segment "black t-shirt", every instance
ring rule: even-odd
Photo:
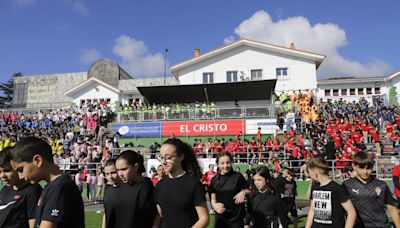
[[[247,202],[247,206],[248,212],[253,222],[253,228],[278,228],[278,223],[277,218],[279,211],[280,200],[278,196],[274,194],[257,192],[257,193],[249,198]]]
[[[44,220],[56,223],[58,228],[84,228],[84,210],[82,198],[78,188],[68,175],[62,175],[51,182],[49,182],[42,192],[38,202],[35,219],[35,227],[39,227],[42,220]]]
[[[110,197],[107,201],[107,210],[108,218],[111,223],[107,222],[108,226],[107,228],[130,228],[134,227],[147,228],[151,228],[153,224],[156,213],[156,208],[153,197],[154,186],[149,178],[143,178],[143,179],[133,184],[127,183],[120,184],[119,187],[108,187],[107,194],[114,194],[114,196],[106,196]]]
[[[357,226],[362,227],[386,227],[389,221],[385,210],[387,204],[397,206],[396,202],[392,196],[389,188],[385,182],[373,178],[366,184],[363,183],[356,178],[351,178],[342,183],[357,212]]]
[[[34,219],[35,217],[36,206],[42,190],[42,188],[38,185],[28,184],[19,190],[14,190],[12,187],[4,186],[0,192],[0,227],[5,228],[29,228],[28,219]]]
[[[225,219],[230,220],[235,220],[244,217],[244,204],[235,204],[234,200],[234,196],[244,189],[249,189],[249,183],[245,179],[241,173],[235,172],[233,171],[224,175],[219,174],[214,177],[211,181],[210,192],[216,194],[216,201],[223,204],[226,210],[222,215]]]
[[[104,191],[103,203],[106,221],[106,228],[115,227],[116,225],[115,217],[114,215],[115,211],[113,209],[115,203],[115,199],[118,194],[118,192],[119,186],[114,186],[106,184]]]
[[[285,179],[282,179],[279,183],[279,191],[283,196],[283,198],[295,198],[297,194],[297,186],[296,181],[293,180],[291,181],[290,182]]]
[[[156,203],[161,207],[162,213],[161,228],[185,228],[190,227],[196,223],[199,219],[195,207],[200,205],[206,202],[205,191],[200,181],[187,174],[186,174],[178,178],[171,178],[167,177],[158,182],[155,188],[154,198]]]
[[[327,227],[334,228],[343,228],[345,225],[345,211],[341,204],[341,203],[345,203],[349,199],[344,189],[340,185],[333,181],[332,180],[329,184],[322,186],[316,184],[312,185],[312,190],[311,197],[313,201],[314,207],[314,212],[312,228],[323,228]]]
[[[284,183],[286,182],[286,178],[280,175],[274,180],[275,189],[276,187],[277,194],[283,194],[284,192]]]

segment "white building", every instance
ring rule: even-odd
[[[397,95],[398,89],[400,85],[400,70],[385,77],[370,77],[358,78],[354,77],[340,78],[341,77],[322,80],[318,80],[318,88],[316,96],[320,99],[325,101],[328,99],[335,100],[342,99],[350,102],[354,101],[358,101],[362,97],[366,99],[371,104],[373,104],[374,99],[382,99],[384,102],[392,104],[395,101],[399,102],[399,96]]]
[[[294,43],[289,47],[284,47],[246,39],[242,39],[205,53],[201,55],[199,49],[195,49],[194,57],[170,67],[175,77],[180,80],[180,85],[234,82],[254,80],[266,80],[277,79],[275,92],[311,89],[315,91],[317,88],[317,76],[316,72],[321,63],[325,59],[324,55],[303,51],[295,49]]]

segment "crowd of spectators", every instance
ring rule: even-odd
[[[123,119],[139,119],[139,115],[142,114],[144,120],[151,120],[166,119],[167,116],[172,119],[190,119],[190,111],[193,110],[194,112],[194,117],[199,118],[211,118],[215,113],[216,107],[213,102],[196,102],[192,104],[184,103],[160,104],[149,104],[143,103],[135,102],[130,104],[126,104],[122,106],[117,107],[117,111],[123,115]]]
[[[20,138],[28,136],[33,136],[41,138],[47,141],[52,148],[54,162],[60,165],[60,168],[66,171],[71,170],[78,170],[82,175],[77,179],[77,183],[93,184],[93,179],[98,177],[96,169],[93,163],[105,162],[110,156],[110,151],[114,146],[114,141],[107,129],[107,124],[114,119],[111,107],[107,104],[93,103],[85,104],[80,107],[72,106],[67,108],[44,111],[26,111],[21,113],[10,111],[0,113],[0,150],[5,148],[14,146]],[[97,197],[89,197],[95,201]]]
[[[347,102],[341,99],[337,101],[320,101],[317,105],[311,93],[293,93],[287,97],[295,106],[293,118],[298,119],[283,127],[288,116],[278,115],[278,125],[280,129],[272,135],[262,135],[262,128],[258,129],[256,136],[246,136],[239,132],[234,138],[195,139],[192,146],[199,157],[215,157],[218,153],[227,151],[232,153],[236,163],[267,164],[274,170],[289,166],[294,167],[301,177],[307,178],[307,172],[305,166],[307,160],[318,154],[322,154],[335,165],[340,177],[346,175],[352,156],[359,151],[368,151],[378,158],[386,152],[396,152],[399,144],[399,137],[400,115],[394,107],[389,107],[377,102],[372,108],[364,98],[357,102]],[[54,160],[63,170],[78,170],[79,174],[75,179],[78,186],[90,185],[92,190],[88,192],[88,198],[98,202],[99,191],[93,190],[104,182],[99,176],[100,172],[93,163],[103,163],[110,158],[112,149],[118,146],[118,135],[108,135],[107,123],[112,120],[114,114],[108,104],[91,103],[78,107],[72,107],[54,110],[31,112],[20,114],[14,112],[0,113],[0,150],[6,147],[12,146],[23,136],[34,136],[44,138],[53,148]],[[120,111],[128,115],[133,110],[140,110],[150,117],[159,118],[158,114],[160,110],[179,116],[185,115],[183,109],[192,108],[200,115],[211,115],[215,110],[215,105],[211,103],[201,103],[197,102],[191,106],[187,104],[159,105],[147,105],[135,103],[130,106],[126,106]],[[156,153],[160,145],[156,143],[151,146],[151,152]],[[389,146],[383,142],[392,142]]]
[[[364,98],[357,102],[350,102],[340,99],[336,101],[320,101],[319,104],[309,103],[301,109],[297,109],[299,121],[294,121],[292,126],[287,131],[283,131],[283,123],[272,137],[261,136],[262,128],[258,130],[257,136],[246,138],[240,133],[234,138],[210,138],[206,140],[194,139],[193,147],[200,157],[215,157],[218,153],[227,151],[233,154],[236,162],[255,164],[259,163],[270,164],[276,169],[289,163],[301,173],[306,175],[305,162],[315,155],[322,154],[335,166],[338,177],[344,177],[349,169],[350,161],[353,155],[360,151],[367,151],[375,157],[380,158],[384,155],[394,155],[398,154],[400,117],[395,107],[385,106],[381,103],[377,103],[372,108]],[[306,107],[310,107],[311,112],[307,113]],[[301,96],[297,96],[297,100],[301,102]],[[300,116],[298,112],[304,112]]]

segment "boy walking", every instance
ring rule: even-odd
[[[346,180],[343,185],[358,214],[357,222],[355,227],[389,227],[389,221],[385,209],[387,209],[396,227],[400,227],[400,218],[396,206],[397,206],[396,202],[393,198],[389,188],[386,183],[377,179],[372,177],[371,175],[373,167],[373,161],[370,155],[365,152],[359,152],[353,157],[352,164],[353,170],[355,171],[356,177]]]
[[[42,190],[40,186],[36,184],[32,184],[23,179],[20,179],[17,172],[13,170],[10,164],[10,147],[3,150],[0,154],[0,178],[5,185],[0,192],[0,227],[5,228],[10,228],[14,227],[23,228],[32,228],[34,225],[34,221],[36,209],[36,206]]]
[[[12,156],[11,165],[18,173],[22,177],[32,182],[37,183],[43,180],[47,182],[47,186],[43,190],[38,201],[37,205],[34,228],[72,228],[84,228],[84,213],[83,202],[78,188],[68,175],[63,175],[56,164],[54,164],[52,156],[52,150],[49,144],[39,138],[33,137],[27,137],[20,140],[13,149],[11,154]]]
[[[286,178],[281,182],[279,187],[279,191],[281,195],[281,198],[285,205],[281,216],[280,217],[283,228],[287,228],[288,227],[290,222],[290,217],[289,219],[288,214],[290,211],[292,218],[293,216],[293,228],[297,228],[297,222],[298,218],[297,209],[295,201],[295,197],[297,196],[297,185],[295,179],[294,181],[295,174],[293,170],[289,169],[288,169],[286,173]]]
[[[327,162],[323,157],[315,156],[309,161],[308,167],[309,175],[315,184],[312,185],[311,190],[311,201],[310,208],[307,219],[306,228],[344,228],[352,228],[356,219],[356,212],[344,189],[338,184],[330,179],[329,174],[329,166]],[[345,212],[347,213],[347,217],[345,216]]]

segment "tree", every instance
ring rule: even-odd
[[[389,90],[389,104],[394,106],[398,106],[399,105],[398,100],[397,88],[395,87],[391,87]]]
[[[7,108],[11,107],[12,103],[13,96],[14,90],[14,78],[23,76],[24,75],[20,72],[17,72],[12,75],[11,79],[10,79],[6,82],[0,83],[0,91],[2,94],[0,97],[0,108]]]

